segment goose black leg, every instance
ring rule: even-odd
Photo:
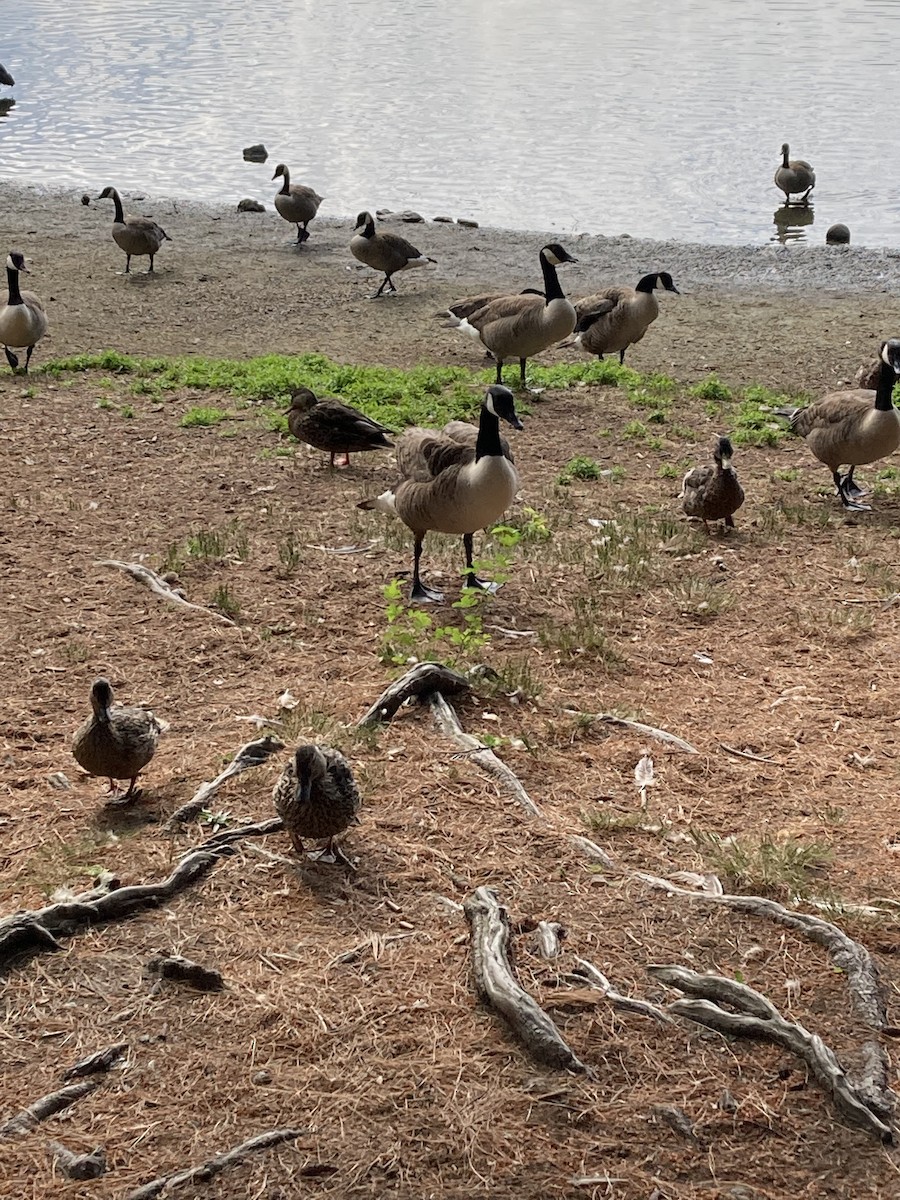
[[[838,495],[845,508],[855,511],[870,511],[870,506],[861,503],[855,499],[853,493],[847,490],[845,478],[837,470],[833,472],[833,480],[837,489]]]
[[[127,252],[126,257],[126,263],[125,274],[130,273],[130,264],[131,254]]]
[[[624,365],[625,351],[624,349],[619,351],[619,357],[620,365]]]
[[[474,536],[471,532],[463,535],[466,561],[466,579],[465,586],[474,588],[496,594],[501,585],[497,583],[483,581],[477,577],[473,563],[473,546]]]
[[[417,535],[414,546],[414,565],[413,582],[410,600],[422,603],[438,603],[444,600],[443,594],[427,587],[422,582],[420,576],[420,565],[423,537]]]
[[[154,255],[152,254],[149,256],[150,260],[150,264],[147,273],[154,273]]]
[[[391,280],[389,275],[386,274],[385,277],[376,293],[374,293],[371,299],[379,298],[382,294],[386,286],[388,286],[392,292],[397,291]]]
[[[527,388],[526,381],[526,358],[520,358],[520,384],[523,390]]]
[[[18,366],[19,361],[18,356],[13,353],[8,347],[4,347],[4,352],[8,362],[14,372]]]
[[[34,349],[34,345],[32,345],[27,348],[26,359],[24,369],[24,373],[27,374],[28,372],[28,368]]]
[[[496,375],[495,384],[502,384],[502,376],[503,360],[498,357],[496,368]]]
[[[843,478],[843,491],[854,498],[866,494],[866,490],[858,485],[855,481],[853,477],[855,466],[851,466],[848,472]]]

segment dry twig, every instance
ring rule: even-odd
[[[236,752],[232,760],[227,766],[214,780],[203,783],[191,799],[175,811],[170,817],[165,827],[167,832],[177,831],[181,825],[195,818],[207,806],[210,799],[223,783],[246,770],[263,764],[274,752],[284,749],[284,742],[269,733],[262,737],[245,743]]]
[[[755,1037],[773,1042],[794,1053],[804,1061],[819,1084],[831,1097],[836,1107],[845,1119],[863,1128],[886,1144],[893,1144],[893,1131],[853,1086],[832,1050],[820,1038],[798,1023],[787,1021],[765,996],[744,984],[715,974],[703,974],[675,965],[649,965],[646,970],[653,978],[698,998],[675,1000],[667,1006],[670,1012],[724,1034]]]
[[[440,692],[432,692],[428,698],[438,724],[442,731],[464,749],[468,757],[497,780],[501,787],[517,801],[529,815],[540,817],[541,813],[516,776],[493,752],[476,738],[462,729],[455,711]]]
[[[97,565],[112,567],[121,570],[162,598],[169,602],[191,610],[199,611],[224,624],[234,627],[237,623],[224,615],[202,606],[190,602],[173,589],[153,570],[141,564],[129,563],[117,560],[98,560]]]
[[[474,978],[477,992],[487,1004],[501,1014],[534,1059],[552,1066],[582,1073],[591,1073],[565,1042],[554,1022],[515,979],[508,957],[509,925],[507,913],[489,888],[480,887],[465,901],[464,910],[471,928],[471,943]]]
[[[78,1100],[100,1087],[101,1079],[86,1079],[43,1096],[10,1118],[0,1126],[0,1137],[10,1137],[30,1132],[41,1122],[69,1107]]]
[[[390,720],[405,702],[415,696],[421,696],[437,691],[453,694],[471,690],[471,684],[468,679],[440,663],[434,662],[425,662],[417,664],[387,688],[378,699],[356,723],[357,728]]]
[[[302,1129],[284,1128],[268,1131],[251,1138],[228,1151],[214,1157],[195,1167],[160,1177],[128,1193],[124,1200],[152,1200],[165,1192],[169,1193],[182,1186],[207,1182],[228,1168],[241,1164],[248,1154],[294,1140],[309,1131]],[[190,1194],[195,1197],[196,1192]]]
[[[619,717],[612,714],[591,714],[572,709],[566,708],[562,712],[588,721],[607,724],[616,727],[628,729],[667,744],[672,745],[687,753],[697,754],[698,750],[689,743],[679,737],[664,730],[635,721]]]
[[[649,1017],[661,1023],[672,1024],[672,1019],[666,1012],[650,1002],[625,996],[613,989],[608,979],[596,966],[586,959],[576,956],[575,960],[580,967],[579,978],[585,978],[594,988],[598,989],[614,1008],[627,1012]]]

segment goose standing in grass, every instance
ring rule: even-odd
[[[351,452],[355,453],[384,448],[392,448],[393,443],[385,436],[392,431],[336,398],[318,397],[308,387],[298,387],[291,392],[291,404],[287,412],[288,425],[291,433],[296,439],[330,454],[330,467],[335,467],[335,456],[341,454],[344,460],[339,467],[349,466]]]
[[[2,64],[0,64],[0,85],[12,87],[15,83],[15,80]]]
[[[629,346],[641,340],[649,327],[659,314],[659,306],[653,291],[659,287],[679,295],[670,273],[663,271],[648,274],[641,278],[635,288],[614,285],[580,300],[575,305],[577,316],[574,345],[583,352],[602,359],[605,354],[618,352],[620,364],[624,363],[625,352]]]
[[[296,851],[302,857],[305,853],[302,839],[328,839],[323,856],[343,857],[334,844],[335,837],[357,822],[361,801],[349,762],[340,752],[327,745],[299,744],[273,789],[273,800],[276,811],[282,819]]]
[[[73,756],[80,766],[91,775],[108,778],[112,795],[117,791],[116,780],[130,779],[129,788],[121,799],[126,800],[133,796],[138,775],[154,756],[159,736],[169,727],[148,709],[114,704],[111,684],[104,678],[99,678],[93,684],[90,695],[92,715],[75,733],[72,748]]]
[[[854,482],[854,467],[875,462],[893,453],[900,445],[900,415],[892,402],[893,388],[900,371],[900,339],[889,339],[882,343],[879,354],[880,361],[877,385],[874,392],[861,389],[832,393],[803,408],[775,409],[776,414],[789,418],[792,431],[804,439],[815,457],[830,469],[838,495],[845,508],[866,512],[870,508],[857,500],[864,490]],[[845,476],[840,473],[840,466],[850,467]]]
[[[815,186],[816,180],[815,172],[809,163],[804,160],[789,158],[789,143],[784,143],[781,148],[782,162],[777,168],[774,175],[774,183],[785,195],[787,204],[791,204],[791,194],[801,194],[799,203],[807,204],[810,193]]]
[[[115,187],[106,187],[97,198],[99,200],[109,198],[113,200],[115,207],[112,231],[113,240],[126,254],[126,264],[125,273],[130,273],[130,257],[150,256],[149,274],[154,272],[154,258],[165,240],[172,240],[162,228],[151,218],[143,216],[125,215],[119,193]]]
[[[34,347],[39,340],[44,337],[48,329],[48,321],[41,299],[32,291],[20,291],[19,276],[20,272],[29,273],[23,255],[17,251],[10,251],[7,258],[8,301],[0,309],[0,342],[4,347],[5,356],[14,374],[19,364],[19,358],[11,348],[27,348],[26,358],[23,373],[27,374]]]
[[[281,177],[283,181],[280,191],[274,197],[275,207],[280,216],[288,222],[297,225],[297,235],[296,244],[301,245],[309,238],[308,224],[316,215],[323,198],[310,187],[291,183],[289,168],[283,163],[276,166],[272,179]]]
[[[357,215],[354,236],[350,243],[350,251],[357,260],[377,271],[383,272],[385,277],[380,286],[370,299],[380,298],[386,286],[393,294],[397,290],[392,279],[393,274],[409,269],[426,266],[437,261],[424,255],[407,240],[396,233],[376,231],[375,219],[367,210]]]
[[[519,358],[521,387],[526,388],[526,363],[528,359],[550,347],[573,331],[576,319],[575,309],[566,297],[560,285],[556,268],[561,264],[578,262],[558,243],[550,243],[541,248],[539,259],[544,281],[543,293],[521,293],[496,297],[474,311],[467,311],[471,306],[471,299],[450,306],[448,311],[458,330],[481,340],[497,361],[496,383],[501,385],[503,365],[508,358]],[[461,317],[455,312],[457,308],[467,314]]]
[[[425,534],[429,531],[463,535],[466,565],[466,586],[495,591],[497,586],[477,579],[473,563],[473,533],[497,521],[512,503],[518,489],[518,475],[498,430],[500,418],[516,429],[522,429],[511,390],[501,385],[492,385],[483,400],[475,446],[451,436],[419,428],[408,429],[398,440],[396,451],[402,482],[378,497],[362,501],[357,507],[377,510],[399,517],[414,533],[414,564],[411,600],[423,602],[440,602],[444,595],[425,586],[420,579],[420,561]]]
[[[713,453],[714,465],[697,466],[685,474],[680,495],[685,513],[690,517],[702,520],[708,533],[708,522],[723,520],[726,527],[734,528],[733,515],[744,503],[744,493],[732,464],[733,448],[730,439],[720,436]]]

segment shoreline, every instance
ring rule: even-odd
[[[303,249],[293,245],[293,229],[276,214],[269,195],[264,214],[238,213],[236,208],[156,196],[122,197],[127,211],[154,216],[171,237],[158,254],[154,276],[144,274],[147,259],[133,261],[134,274],[124,276],[124,256],[111,239],[112,205],[107,201],[82,204],[80,191],[0,183],[0,247],[22,249],[33,268],[27,286],[46,301],[52,336],[37,348],[33,365],[67,354],[112,348],[135,354],[202,354],[225,357],[318,351],[338,361],[483,366],[478,346],[448,329],[436,316],[458,297],[490,290],[514,290],[539,285],[538,250],[547,241],[559,241],[579,260],[559,275],[567,294],[576,298],[612,284],[634,285],[643,273],[669,270],[682,294],[660,298],[660,315],[642,342],[629,350],[626,362],[640,371],[659,370],[690,383],[713,371],[729,383],[756,382],[791,391],[838,385],[877,354],[877,339],[898,334],[900,323],[900,252],[851,246],[723,246],[461,226],[454,223],[388,224],[437,261],[436,267],[397,275],[398,295],[374,303],[368,298],[378,277],[358,264],[348,252],[354,219],[316,218]],[[548,350],[541,362],[580,357],[575,350]]]

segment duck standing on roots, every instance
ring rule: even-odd
[[[138,257],[149,256],[150,260],[148,274],[154,272],[154,259],[165,240],[172,240],[166,232],[151,218],[143,216],[125,215],[120,195],[115,187],[106,187],[97,198],[98,200],[108,198],[112,199],[115,207],[112,234],[113,240],[126,254],[125,274],[130,273],[130,261],[133,256]]]
[[[294,848],[301,857],[305,854],[303,839],[328,839],[323,855],[343,858],[333,839],[353,824],[357,824],[361,800],[349,762],[340,752],[328,746],[309,743],[298,745],[273,789],[273,800],[276,811],[281,816]]]
[[[297,226],[296,245],[303,245],[309,238],[308,224],[314,218],[323,199],[309,186],[290,183],[290,171],[284,163],[277,165],[272,180],[281,177],[283,181],[280,191],[274,197],[275,208],[283,219]]]
[[[713,453],[714,464],[695,467],[684,475],[681,495],[684,511],[689,517],[702,520],[708,533],[708,522],[723,520],[726,527],[734,528],[733,515],[744,503],[744,493],[732,464],[733,448],[729,438],[720,436]]]
[[[774,410],[776,414],[789,419],[792,431],[804,439],[815,457],[830,469],[838,495],[846,509],[868,512],[869,506],[861,503],[858,498],[864,492],[853,479],[855,467],[875,462],[894,452],[900,445],[900,414],[894,406],[892,397],[894,385],[900,373],[900,339],[889,339],[880,344],[878,383],[874,392],[860,389],[831,393],[803,408],[782,408]],[[840,473],[840,466],[850,467],[845,476]]]
[[[74,734],[72,752],[79,765],[91,775],[108,778],[112,795],[118,790],[116,780],[130,779],[129,788],[122,797],[122,802],[133,797],[138,776],[155,755],[159,735],[169,727],[147,708],[115,705],[112,688],[107,678],[98,678],[92,686],[90,696],[92,715]]]
[[[513,502],[518,488],[518,475],[499,431],[500,418],[516,429],[521,429],[512,392],[502,384],[489,387],[482,405],[475,446],[454,436],[414,427],[406,431],[397,441],[396,456],[402,479],[393,489],[358,504],[359,508],[381,511],[399,517],[414,533],[414,562],[411,601],[440,603],[444,595],[425,586],[420,579],[420,561],[425,534],[429,531],[463,535],[466,565],[466,586],[495,591],[498,585],[485,583],[478,579],[473,563],[473,533],[496,522]]]
[[[518,357],[520,365],[520,386],[526,388],[526,361],[567,336],[575,329],[576,311],[562,290],[556,268],[561,264],[578,262],[558,242],[542,246],[539,257],[544,283],[543,292],[527,292],[493,298],[475,311],[471,311],[471,297],[450,306],[447,311],[453,325],[465,334],[479,339],[497,361],[496,384],[502,384],[502,371],[505,360]]]
[[[318,397],[307,387],[298,387],[291,391],[291,404],[287,412],[288,425],[291,433],[296,439],[330,454],[330,467],[335,467],[335,455],[342,455],[344,460],[338,467],[348,467],[351,454],[394,446],[385,436],[392,431],[337,399],[329,397]]]
[[[785,203],[791,205],[791,194],[801,194],[798,203],[806,205],[816,182],[815,172],[810,164],[804,160],[789,158],[789,143],[784,143],[781,148],[782,161],[774,173],[774,183],[785,195]]]
[[[359,261],[377,271],[384,273],[385,277],[379,288],[369,299],[380,298],[386,286],[392,294],[397,292],[392,277],[396,273],[413,268],[424,267],[437,261],[424,255],[406,239],[396,233],[376,231],[375,218],[367,211],[362,211],[356,218],[355,232],[350,244],[351,253]]]
[[[41,299],[32,291],[20,291],[19,274],[28,272],[23,255],[18,251],[10,251],[7,260],[8,301],[0,309],[0,339],[7,361],[15,374],[19,364],[19,358],[11,348],[28,348],[23,373],[27,374],[35,344],[48,332],[48,320]]]

